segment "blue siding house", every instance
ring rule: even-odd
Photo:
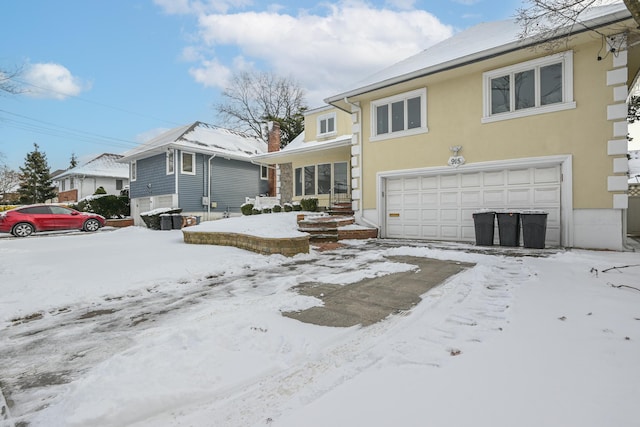
[[[162,208],[181,208],[184,215],[193,215],[205,220],[217,219],[230,214],[238,214],[245,198],[267,193],[269,188],[268,175],[259,165],[252,162],[252,156],[267,152],[267,144],[258,138],[201,122],[196,122],[188,125],[172,129],[125,153],[119,161],[130,165],[130,184],[131,214],[136,225],[144,225],[139,214]]]

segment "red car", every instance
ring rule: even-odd
[[[35,232],[43,231],[70,230],[76,229],[90,232],[94,232],[105,225],[105,219],[103,216],[91,213],[86,213],[65,207],[53,205],[31,205],[13,209],[8,211],[0,212],[0,232],[10,233],[17,237],[26,237]]]

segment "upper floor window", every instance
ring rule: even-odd
[[[572,51],[562,53],[483,73],[484,112],[482,123],[575,108],[575,103],[573,99],[573,55]]]
[[[182,152],[181,160],[181,174],[188,174],[195,175],[195,154],[193,153]]]
[[[167,152],[166,159],[166,172],[168,175],[174,173],[175,160],[174,159],[174,150],[170,148]]]
[[[318,136],[327,136],[331,135],[336,134],[336,112],[319,116],[317,125],[318,127]]]
[[[427,93],[426,88],[421,89],[382,99],[374,101],[371,105],[372,125],[372,135],[371,140],[377,140],[417,134],[427,132],[427,109],[426,97]]]
[[[137,177],[137,163],[136,161],[132,161],[130,165],[130,173],[131,181],[135,181]],[[74,185],[72,184],[71,184],[72,186]]]

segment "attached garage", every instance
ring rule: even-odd
[[[382,215],[381,222],[383,226],[382,235],[387,238],[456,241],[475,241],[473,213],[479,210],[540,210],[548,212],[546,246],[558,246],[562,244],[561,222],[562,163],[531,166],[477,168],[464,172],[457,169],[452,169],[415,172],[408,171],[379,175],[382,192],[381,205]],[[496,228],[495,238],[497,243],[498,233]]]

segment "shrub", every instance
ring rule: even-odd
[[[267,207],[263,207],[265,208],[262,208],[262,213],[270,213],[272,212],[272,208]]]
[[[281,206],[277,204],[273,206],[272,210],[274,213],[278,213],[282,211],[282,206]]]
[[[305,211],[314,212],[317,210],[318,203],[318,199],[316,198],[303,198],[300,202],[301,209]]]
[[[301,203],[295,202],[292,205],[293,211],[301,211],[302,209],[302,208],[300,204]]]
[[[250,203],[246,203],[241,206],[241,211],[243,215],[251,215],[253,210],[254,205]]]
[[[262,212],[263,211],[257,208],[253,208],[252,210],[252,214],[255,215],[261,214]]]
[[[123,218],[130,215],[130,201],[128,197],[111,195],[106,195],[98,197],[85,199],[81,201],[73,207],[79,211],[95,213],[103,216],[108,219],[113,218]]]
[[[285,203],[284,206],[284,211],[287,212],[291,212],[293,209],[293,207],[291,203]]]
[[[94,195],[107,194],[106,190],[101,186],[95,190]]]

